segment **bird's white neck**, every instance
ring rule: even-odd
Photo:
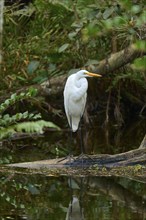
[[[86,78],[85,77],[76,75],[75,80],[75,84],[77,91],[76,91],[78,95],[78,99],[80,99],[87,91],[88,87],[88,83]]]
[[[85,77],[78,75],[76,75],[75,80],[75,84],[79,89],[82,85],[83,84],[87,82],[87,81]]]

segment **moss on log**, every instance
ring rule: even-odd
[[[130,178],[138,180],[146,183],[146,148],[143,147],[123,153],[112,155],[106,154],[94,155],[79,157],[80,158],[75,157],[74,160],[63,158],[46,160],[30,162],[19,163],[11,164],[5,166],[1,166],[0,172],[10,172],[21,173],[32,174],[36,173],[43,174],[51,176],[65,175],[82,176],[121,176]],[[144,147],[146,141],[145,136],[142,142]]]

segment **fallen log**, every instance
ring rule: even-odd
[[[63,168],[69,168],[69,167],[73,168],[80,167],[89,168],[94,167],[103,168],[103,167],[107,168],[124,167],[137,165],[141,165],[141,166],[146,164],[146,150],[145,148],[143,149],[138,149],[114,155],[104,154],[97,155],[83,156],[82,158],[74,157],[74,160],[71,159],[71,162],[69,159],[61,158],[45,160],[30,162],[17,163],[13,164],[9,164],[8,166],[13,167],[26,168],[37,169],[41,169],[58,168],[56,169]]]
[[[146,148],[139,148],[137,149],[122,153],[113,155],[105,154],[94,155],[79,157],[74,157],[74,160],[70,160],[65,158],[61,158],[45,160],[40,161],[28,162],[19,163],[11,164],[1,167],[0,171],[24,173],[28,174],[29,173],[36,173],[54,176],[59,175],[71,175],[78,176],[82,175],[87,176],[122,176],[138,180],[146,183]],[[144,136],[143,143],[144,145],[146,140]]]

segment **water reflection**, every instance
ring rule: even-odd
[[[0,219],[16,219],[55,220],[110,220],[142,220],[146,219],[146,184],[134,181],[124,178],[82,177],[78,178],[70,177],[52,177],[33,175],[32,176],[11,174],[1,174],[0,179]],[[115,127],[110,127],[106,130],[101,126],[89,129],[83,128],[83,142],[87,153],[117,153],[129,150],[140,145],[143,138],[146,127],[146,123],[139,121],[138,123],[131,124],[119,129]],[[11,141],[11,147],[7,146],[1,149],[1,161],[7,161],[10,163],[28,161],[42,160],[56,157],[55,149],[57,148],[65,153],[60,156],[64,156],[69,153],[63,149],[70,147],[70,131],[63,131],[61,132],[49,132],[45,137],[34,140],[31,139],[20,141],[16,144],[16,142]],[[80,155],[80,133],[78,134],[74,134],[72,144],[74,150],[74,154]]]
[[[81,183],[79,188],[77,184],[76,183],[77,188],[81,189],[80,190],[80,194],[78,198],[77,195],[74,195],[74,188],[76,187],[73,187],[73,182],[75,186],[75,181],[74,181],[71,176],[69,179],[69,186],[71,190],[70,193],[71,191],[71,201],[70,201],[67,213],[66,218],[65,220],[85,220],[84,216],[83,203],[83,182],[81,177]]]
[[[83,212],[83,207],[82,209],[79,201],[79,200],[77,196],[73,195],[72,197],[72,201],[70,202],[66,217],[66,219],[64,220],[85,220]]]
[[[80,131],[76,133],[73,133],[72,142],[70,136],[70,129],[66,130],[58,131],[47,131],[43,137],[34,138],[30,137],[23,140],[18,140],[13,141],[13,140],[5,142],[1,148],[2,161],[6,160],[10,163],[22,162],[39,160],[43,160],[53,158],[57,156],[62,157],[68,155],[68,149],[72,149],[73,155],[78,155],[81,153],[80,150],[81,145],[80,136]],[[85,152],[88,154],[97,154],[101,153],[112,154],[123,152],[137,148],[140,144],[145,134],[146,126],[145,119],[139,120],[135,122],[131,122],[127,124],[120,128],[115,125],[105,127],[101,126],[103,125],[97,126],[99,124],[95,122],[96,126],[90,127],[82,126],[83,145],[85,148]],[[10,156],[12,158],[6,158]]]
[[[0,177],[0,219],[16,219],[23,220],[21,219],[50,220],[101,220],[124,220],[122,219],[131,220],[144,220],[146,216],[146,183],[141,183],[123,178],[84,177],[77,178],[65,177],[56,178],[54,177],[48,177],[37,175],[30,176],[24,175],[11,175],[11,179],[7,174]]]

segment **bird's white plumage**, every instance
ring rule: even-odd
[[[84,112],[86,101],[88,85],[87,79],[84,77],[87,77],[86,72],[89,73],[85,70],[82,70],[68,77],[64,90],[64,103],[65,111],[68,121],[69,124],[73,132],[75,132],[78,128],[80,120]]]

